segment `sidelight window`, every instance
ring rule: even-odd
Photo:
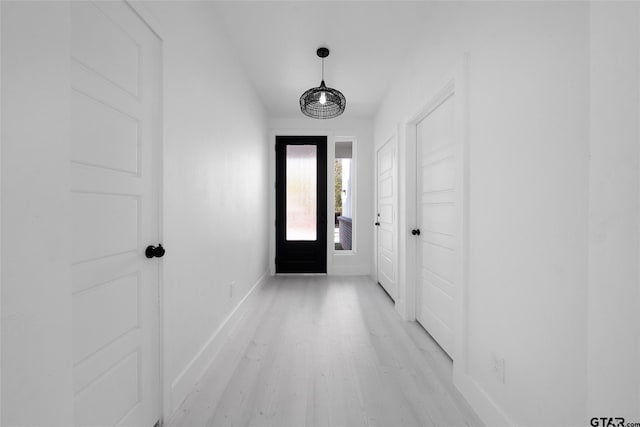
[[[353,141],[337,141],[335,145],[334,182],[335,199],[334,220],[334,244],[337,251],[353,250],[353,239],[355,227],[354,218],[354,193],[353,188],[354,180]]]

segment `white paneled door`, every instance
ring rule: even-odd
[[[145,258],[145,246],[159,243],[159,166],[161,97],[160,76],[160,41],[126,2],[71,1],[71,168],[73,235],[73,343],[75,424],[79,426],[111,426],[115,425],[152,426],[160,419],[159,350],[159,260]]]
[[[397,216],[395,210],[397,197],[396,190],[396,149],[395,142],[392,138],[384,144],[377,152],[377,194],[376,199],[377,211],[375,224],[377,229],[377,275],[378,281],[392,298],[396,301],[398,292],[396,274],[397,270],[396,261],[396,226]]]
[[[456,289],[456,190],[456,167],[457,163],[454,139],[454,94],[439,105],[417,124],[417,215],[419,232],[417,250],[416,318],[447,353],[452,356],[453,337],[454,305]]]

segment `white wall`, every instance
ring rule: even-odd
[[[268,269],[268,158],[267,127],[264,110],[228,45],[214,27],[210,9],[206,3],[174,2],[144,3],[162,26],[164,66],[164,241],[167,251],[164,261],[165,359],[165,381],[170,393],[166,402],[165,415],[177,407],[191,389],[215,352],[215,333],[225,319]]]
[[[72,391],[71,281],[69,163],[69,113],[68,109],[70,60],[69,47],[69,4],[56,2],[2,2],[2,71],[2,166],[2,242],[2,331],[1,335],[2,361],[2,425],[71,425],[73,420]]]
[[[355,213],[353,221],[355,229],[354,253],[346,253],[333,250],[333,230],[329,236],[328,244],[331,248],[328,253],[327,262],[327,273],[334,275],[368,275],[372,273],[373,247],[373,233],[374,157],[372,127],[372,121],[365,119],[349,119],[344,116],[328,120],[316,120],[304,117],[300,112],[301,118],[273,118],[268,121],[271,132],[271,139],[269,143],[271,158],[271,176],[268,182],[275,183],[275,160],[274,153],[275,135],[315,134],[328,136],[327,156],[328,160],[328,188],[333,189],[333,167],[335,147],[334,140],[354,138],[355,163],[351,163],[355,169],[355,183],[354,187],[355,201]],[[275,234],[273,225],[275,218],[275,194],[272,184],[269,189],[271,219],[269,226],[271,238],[271,261],[275,256]],[[329,190],[327,201],[330,212],[329,218],[333,217],[334,192]]]
[[[600,417],[614,414],[630,422],[640,419],[640,325],[638,317],[640,302],[638,267],[639,254],[640,186],[639,162],[640,150],[638,124],[640,116],[639,101],[640,80],[639,65],[640,44],[639,19],[639,5],[635,3],[622,4],[596,2],[591,5],[591,38],[590,59],[591,63],[589,235],[589,299],[588,346],[589,417]]]
[[[434,96],[440,84],[467,52],[469,56],[469,116],[470,242],[468,306],[468,375],[455,363],[457,383],[488,425],[511,423],[521,425],[582,425],[586,423],[587,278],[589,74],[589,7],[587,3],[504,2],[434,3],[430,14],[424,17],[424,38],[413,56],[401,69],[376,116],[374,134],[377,147],[385,141],[398,124],[408,119]],[[499,382],[491,372],[491,355],[495,353],[506,361],[506,383]]]

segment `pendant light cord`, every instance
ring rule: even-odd
[[[322,59],[322,81],[324,81],[324,56]]]

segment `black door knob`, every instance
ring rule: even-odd
[[[411,232],[411,234],[415,236],[417,235],[419,236],[420,234],[420,230],[418,229],[413,229]]]
[[[160,243],[157,247],[155,246],[150,245],[146,248],[145,252],[145,256],[148,258],[158,257],[159,258],[163,257],[165,253],[165,250],[161,244]]]
[[[380,223],[379,222],[375,222],[375,226],[380,226]]]

